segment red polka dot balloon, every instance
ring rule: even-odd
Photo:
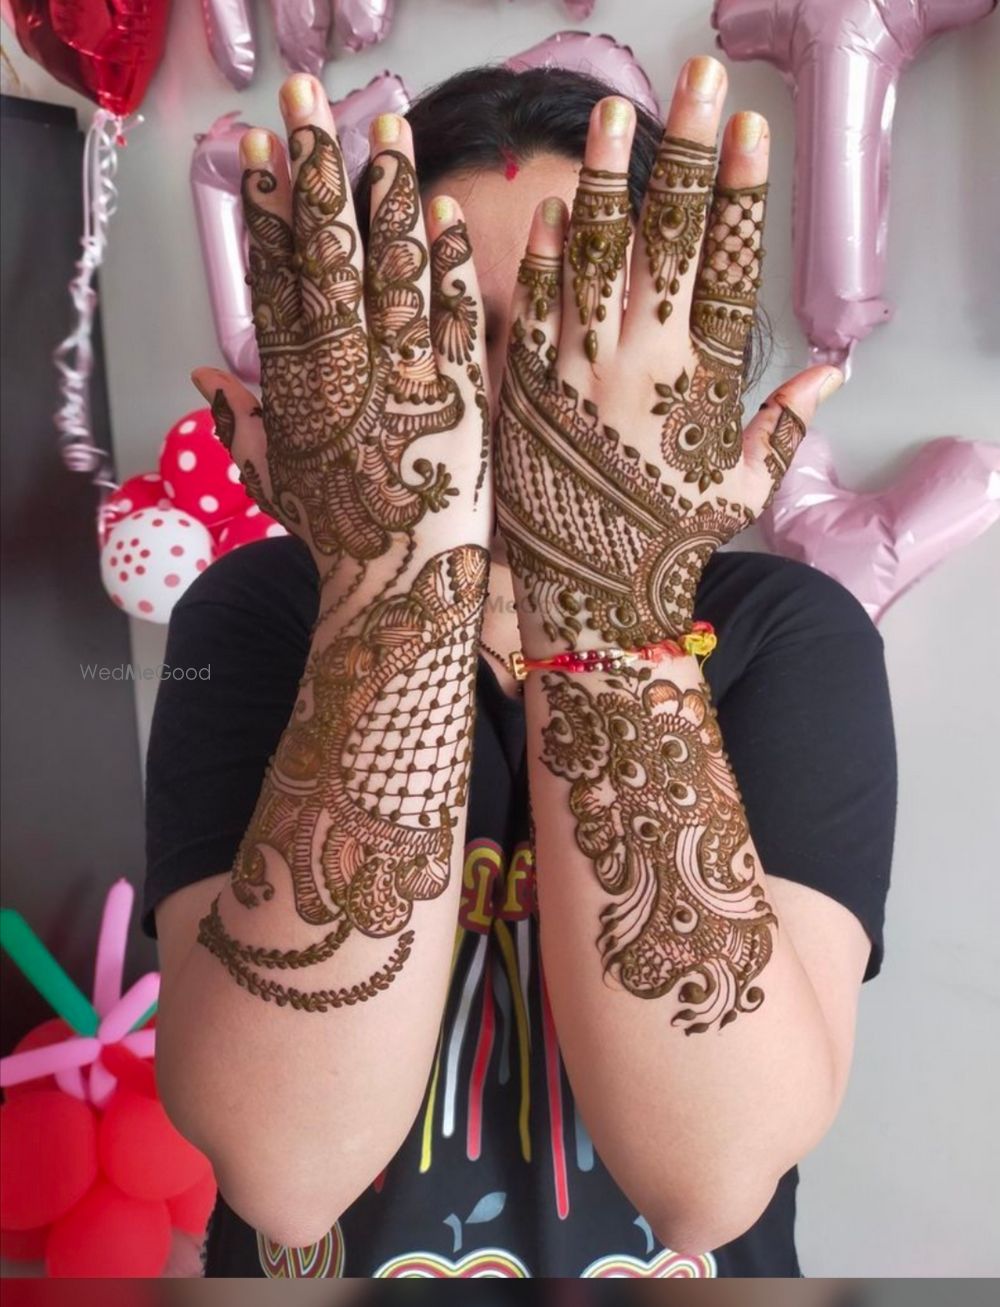
[[[171,501],[167,498],[162,479],[159,473],[148,472],[130,478],[109,496],[104,506],[102,514],[103,533],[102,544],[111,528],[124,518],[136,510],[147,507],[171,507]]]
[[[213,533],[216,547],[216,554],[220,556],[236,548],[262,539],[280,537],[288,534],[283,526],[268,515],[264,514],[256,504],[252,505],[238,516],[231,519]]]
[[[187,414],[174,425],[165,438],[160,458],[159,471],[166,494],[174,506],[196,516],[210,529],[245,511],[251,502],[239,480],[239,471],[216,436],[211,411],[203,409]]]
[[[111,528],[101,552],[101,579],[113,602],[129,615],[160,623],[168,621],[174,603],[192,581],[210,564],[213,554],[212,539],[206,527],[190,514],[178,510],[155,507],[139,509]]]
[[[102,582],[114,602],[128,615],[162,623],[167,621],[174,604],[193,579],[215,557],[253,541],[287,534],[285,528],[262,512],[245,491],[231,457],[216,435],[210,408],[190,412],[176,422],[164,439],[158,471],[133,476],[109,496],[100,513]]]

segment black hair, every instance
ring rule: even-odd
[[[582,161],[592,109],[599,100],[617,91],[602,81],[580,72],[557,68],[539,68],[517,71],[501,66],[480,66],[458,73],[420,95],[406,115],[412,131],[418,177],[422,186],[430,186],[449,173],[509,167],[544,152]],[[663,131],[662,124],[641,105],[635,104],[637,123],[629,169],[628,186],[633,217],[637,219]],[[761,309],[748,343],[746,362],[747,387],[757,381],[766,363],[770,334]],[[367,238],[370,198],[370,169],[366,167],[355,188],[357,215],[363,238]]]

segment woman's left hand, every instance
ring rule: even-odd
[[[697,584],[711,553],[753,521],[774,494],[818,403],[843,380],[836,368],[813,367],[781,386],[743,428],[744,356],[760,286],[769,138],[766,121],[755,113],[737,113],[727,123],[716,173],[716,141],[725,89],[725,72],[717,60],[689,60],[679,80],[633,239],[626,177],[636,120],[630,102],[612,96],[595,106],[568,232],[565,205],[545,200],[534,218],[512,313],[513,327],[502,391],[495,474],[499,522],[518,590],[522,642],[533,657],[558,648],[639,647],[678,636],[689,627]]]

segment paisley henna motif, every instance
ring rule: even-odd
[[[203,922],[203,940],[243,984],[250,966],[298,968],[326,959],[355,931],[377,939],[397,934],[409,924],[414,902],[440,896],[448,881],[455,816],[466,805],[471,743],[472,699],[479,627],[488,574],[488,555],[484,549],[466,545],[434,557],[420,569],[409,591],[372,604],[352,626],[309,658],[293,718],[269,767],[255,814],[237,855],[231,883],[237,901],[250,909],[273,898],[275,873],[290,879],[296,912],[305,923],[331,928],[322,944],[302,954],[249,948],[226,933],[217,914]],[[314,1011],[338,1005],[326,990],[313,1004],[287,1000]],[[280,999],[271,982],[247,986],[262,997]],[[409,947],[393,956],[401,966]]]
[[[496,460],[498,515],[512,567],[549,640],[579,645],[585,636],[595,643],[637,647],[679,634],[690,620],[697,583],[711,552],[753,520],[747,507],[721,498],[697,505],[661,478],[661,471],[600,420],[595,406],[552,375],[540,342],[532,341],[522,330],[510,346],[502,394]]]
[[[612,901],[601,913],[598,946],[605,970],[638,998],[654,999],[674,992],[682,1007],[671,1020],[689,1035],[724,1026],[764,1002],[757,980],[770,958],[777,921],[758,882],[759,869],[736,785],[724,753],[714,712],[703,689],[683,690],[667,680],[650,680],[648,670],[630,679],[608,678],[602,690],[561,674],[546,674],[542,682],[551,717],[543,732],[543,761],[554,774],[570,782],[569,804],[576,821],[576,841]]]

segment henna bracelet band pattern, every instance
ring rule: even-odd
[[[687,655],[694,656],[701,667],[717,645],[717,637],[711,622],[695,621],[688,632],[674,639],[667,639],[657,643],[632,649],[615,647],[583,651],[565,651],[546,658],[529,658],[520,651],[512,652],[509,659],[511,672],[518,681],[526,680],[528,672],[538,670],[556,670],[566,672],[619,672],[633,663],[642,662],[656,664],[668,659]]]

